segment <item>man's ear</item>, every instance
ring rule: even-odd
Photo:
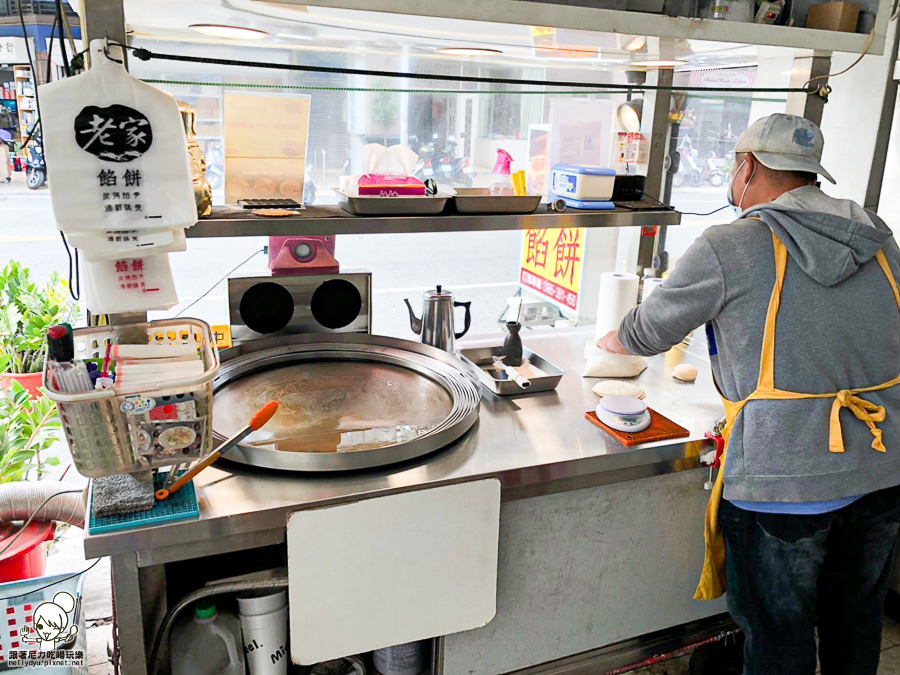
[[[758,161],[752,153],[749,152],[744,155],[744,159],[745,163],[744,168],[746,178],[755,175],[756,171],[758,167],[756,165]]]

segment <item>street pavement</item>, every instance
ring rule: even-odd
[[[522,233],[517,232],[445,233],[338,236],[335,251],[343,270],[364,269],[373,272],[374,301],[373,306],[375,333],[412,338],[404,298],[409,298],[417,312],[421,310],[421,294],[439,283],[454,293],[459,301],[472,301],[472,334],[494,333],[508,296],[515,295]],[[0,266],[14,258],[29,267],[36,280],[43,284],[53,270],[68,276],[68,258],[52,218],[48,187],[31,192],[24,184],[24,173],[15,173],[12,184],[0,184]],[[268,243],[265,237],[189,239],[187,252],[170,256],[181,304],[167,311],[150,313],[156,319],[175,315],[213,286],[213,290],[186,313],[214,324],[227,322],[225,284],[215,282]],[[700,187],[677,190],[672,197],[674,206],[703,214],[725,204],[723,188]],[[686,226],[668,229],[667,247],[674,258],[679,257],[708,224],[730,220],[727,210],[724,217],[685,216]],[[267,276],[266,257],[260,252],[233,274],[242,276]]]

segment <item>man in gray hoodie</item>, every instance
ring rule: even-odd
[[[599,344],[611,352],[650,356],[667,351],[706,323],[713,375],[731,413],[726,462],[721,472],[725,491],[714,525],[724,534],[728,607],[745,634],[745,675],[813,675],[816,671],[816,627],[822,674],[876,675],[880,655],[882,611],[900,515],[900,300],[894,278],[900,278],[900,251],[884,221],[852,202],[828,197],[815,185],[817,173],[834,182],[820,164],[824,140],[816,124],[791,115],[772,115],[753,124],[737,141],[735,169],[727,197],[743,213],[733,224],[708,228],[684,255],[664,283]]]

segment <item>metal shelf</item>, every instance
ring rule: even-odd
[[[577,29],[637,35],[703,40],[857,53],[864,51],[867,36],[862,34],[750,23],[705,20],[562,3],[558,0],[547,2],[536,0],[494,0],[487,2],[476,0],[413,0],[401,4],[393,0],[284,0],[288,3],[348,9],[502,23]],[[874,39],[869,50],[870,54],[883,54],[891,3],[880,0]]]
[[[681,213],[674,211],[646,211],[636,212],[623,209],[608,211],[593,211],[538,212],[526,215],[460,215],[384,217],[352,217],[336,206],[308,207],[301,217],[266,218],[224,207],[214,208],[210,217],[201,220],[185,232],[189,238],[214,237],[320,235],[395,233],[410,233],[514,230],[572,227],[596,228],[601,227],[645,227],[678,225],[681,221]]]

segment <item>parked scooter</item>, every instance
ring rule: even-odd
[[[47,175],[40,125],[36,122],[28,127],[28,135],[25,140],[26,160],[26,184],[28,188],[34,190],[40,188],[46,181]]]
[[[673,177],[673,187],[679,188],[686,184],[692,187],[700,187],[704,181],[704,175],[696,159],[696,151],[689,148],[684,148],[679,151],[681,156],[678,171]]]
[[[724,172],[719,166],[718,162],[722,161],[717,159],[715,153],[711,152],[707,159],[704,174],[705,179],[714,187],[721,187],[726,182],[726,176]]]
[[[458,145],[456,137],[452,135],[448,137],[444,152],[444,157],[442,161],[450,166],[449,177],[449,182],[453,185],[457,185],[465,187],[472,187],[473,183],[473,178],[476,174],[471,166],[470,159],[468,156],[456,157]],[[444,171],[444,176],[448,175],[448,172]]]
[[[424,182],[429,179],[435,179],[435,163],[436,153],[433,141],[427,144],[423,144],[416,149],[419,159],[413,173],[414,177]]]

